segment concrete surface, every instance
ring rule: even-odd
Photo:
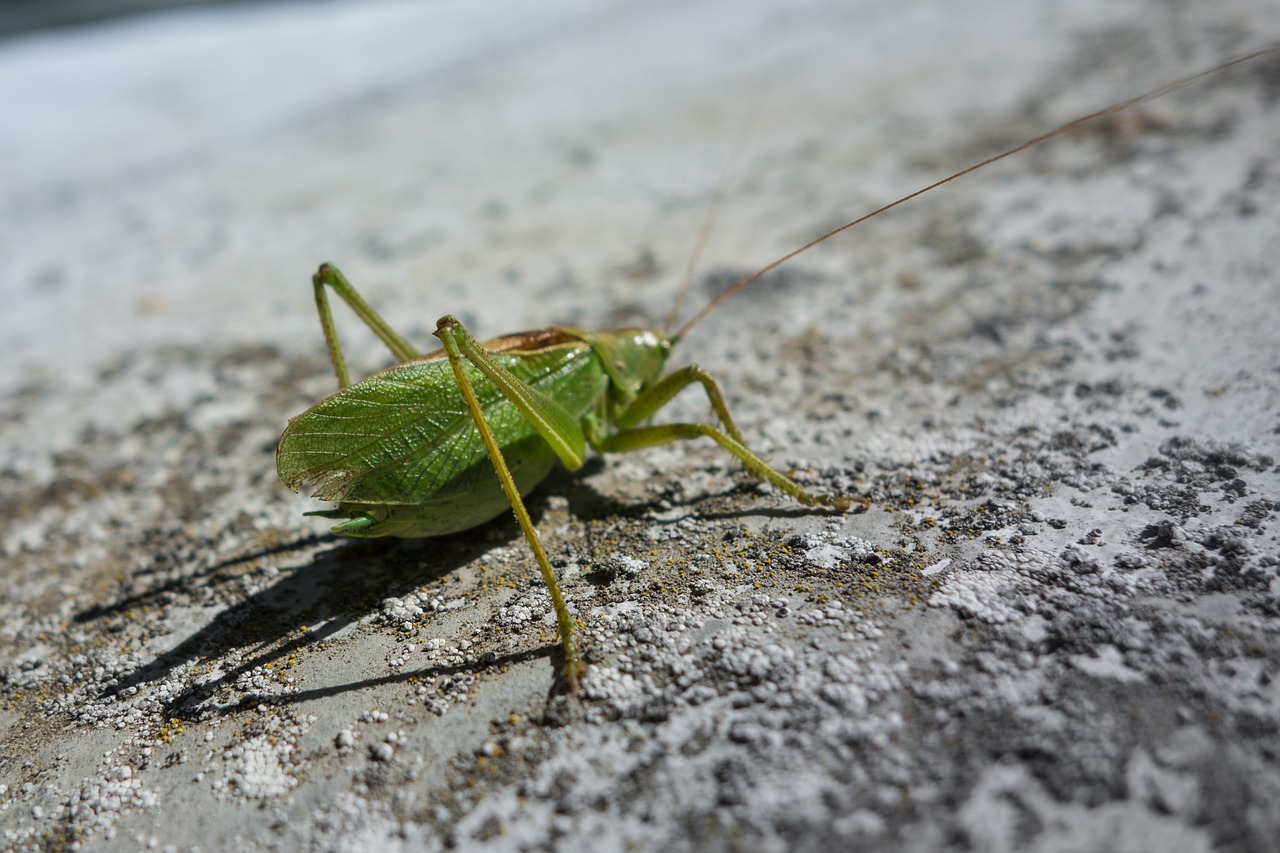
[[[337,262],[401,331],[426,347],[437,316],[452,311],[483,336],[554,323],[599,327],[663,322],[723,162],[745,137],[691,302],[833,225],[1057,123],[1274,40],[1280,25],[1270,0],[1213,3],[559,3],[334,3],[188,11],[0,41],[0,353],[0,560],[0,845],[7,849],[622,850],[1268,850],[1280,832],[1280,583],[1275,536],[1280,327],[1280,67],[1261,61],[963,180],[799,258],[699,326],[677,354],[714,372],[753,445],[815,487],[871,497],[871,511],[842,518],[805,511],[747,480],[725,456],[700,443],[592,462],[580,475],[555,474],[531,503],[582,629],[591,670],[580,698],[559,696],[548,599],[510,522],[435,541],[344,545],[275,479],[272,451],[284,422],[333,389],[307,281],[320,260]],[[358,374],[387,363],[375,340],[340,317]],[[670,417],[705,418],[704,399],[679,398]]]

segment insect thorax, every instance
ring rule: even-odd
[[[626,329],[603,332],[590,332],[574,329],[561,330],[586,342],[600,359],[611,383],[610,395],[613,402],[624,402],[633,398],[662,375],[666,361],[674,345],[674,340],[663,334],[645,329]]]

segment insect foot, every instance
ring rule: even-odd
[[[863,512],[869,509],[871,504],[869,499],[861,497],[832,497],[824,496],[826,499],[820,502],[832,507],[841,513],[847,512],[855,505],[859,507],[859,512]]]

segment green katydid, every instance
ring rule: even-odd
[[[295,491],[311,483],[315,497],[338,503],[335,509],[307,513],[340,520],[331,531],[349,537],[426,537],[458,532],[490,520],[509,508],[514,512],[552,598],[565,660],[564,676],[573,691],[584,670],[576,645],[574,624],[522,498],[547,476],[557,460],[571,471],[583,466],[587,446],[604,453],[629,452],[682,440],[710,438],[735,457],[753,474],[806,506],[844,511],[853,506],[869,507],[867,498],[831,496],[810,492],[752,452],[734,422],[715,381],[697,365],[663,373],[671,351],[687,332],[722,302],[783,263],[831,237],[956,178],[1069,131],[1279,49],[1275,45],[1085,116],[987,159],[832,230],[734,283],[672,333],[638,329],[596,332],[560,327],[509,335],[479,344],[452,314],[439,319],[435,333],[444,349],[424,356],[391,328],[334,266],[323,264],[313,278],[315,301],[340,391],[290,421],[277,448],[277,469],[282,482]],[[332,289],[391,351],[398,364],[352,385],[333,319],[326,289]],[[721,425],[686,423],[651,425],[647,422],[678,393],[693,383],[701,384]]]
[[[557,459],[571,471],[584,465],[586,444],[600,452],[624,452],[697,437],[711,437],[753,472],[805,505],[847,509],[851,504],[869,505],[864,498],[837,498],[811,493],[752,453],[733,421],[715,381],[699,367],[689,366],[662,376],[665,361],[679,337],[641,329],[595,332],[558,328],[505,336],[480,345],[452,315],[440,319],[436,332],[445,349],[421,356],[374,312],[337,269],[325,263],[313,278],[318,310],[341,390],[290,422],[276,454],[279,476],[292,490],[312,482],[318,497],[339,502],[337,509],[311,513],[341,520],[332,531],[349,537],[434,536],[469,529],[512,508],[534,555],[552,597],[565,655],[565,675],[573,689],[582,670],[574,639],[574,626],[522,498],[549,474]],[[399,364],[351,385],[325,290],[331,287],[392,351]],[[693,382],[702,384],[724,429],[698,423],[642,425],[678,392]]]

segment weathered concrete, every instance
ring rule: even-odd
[[[315,4],[192,12],[0,41],[0,297],[0,556],[6,592],[0,608],[0,827],[4,848],[467,849],[1267,849],[1280,832],[1280,584],[1275,537],[1280,233],[1278,65],[1262,61],[963,180],[794,261],[696,328],[682,352],[719,376],[753,445],[815,487],[871,496],[872,510],[845,518],[806,512],[744,478],[730,459],[700,444],[593,462],[580,476],[556,475],[531,503],[582,627],[592,668],[580,699],[551,695],[557,666],[547,597],[511,523],[437,541],[342,545],[275,480],[272,451],[284,421],[333,389],[307,283],[319,260],[337,262],[401,331],[426,347],[436,316],[453,311],[483,336],[553,323],[598,326],[663,321],[723,160],[746,135],[691,301],[696,307],[719,287],[831,226],[1057,123],[1257,46],[1276,22],[1271,2],[1006,4],[565,3],[521,11],[481,4]],[[357,373],[384,365],[386,354],[342,316]],[[690,392],[670,417],[705,418],[706,403]]]

